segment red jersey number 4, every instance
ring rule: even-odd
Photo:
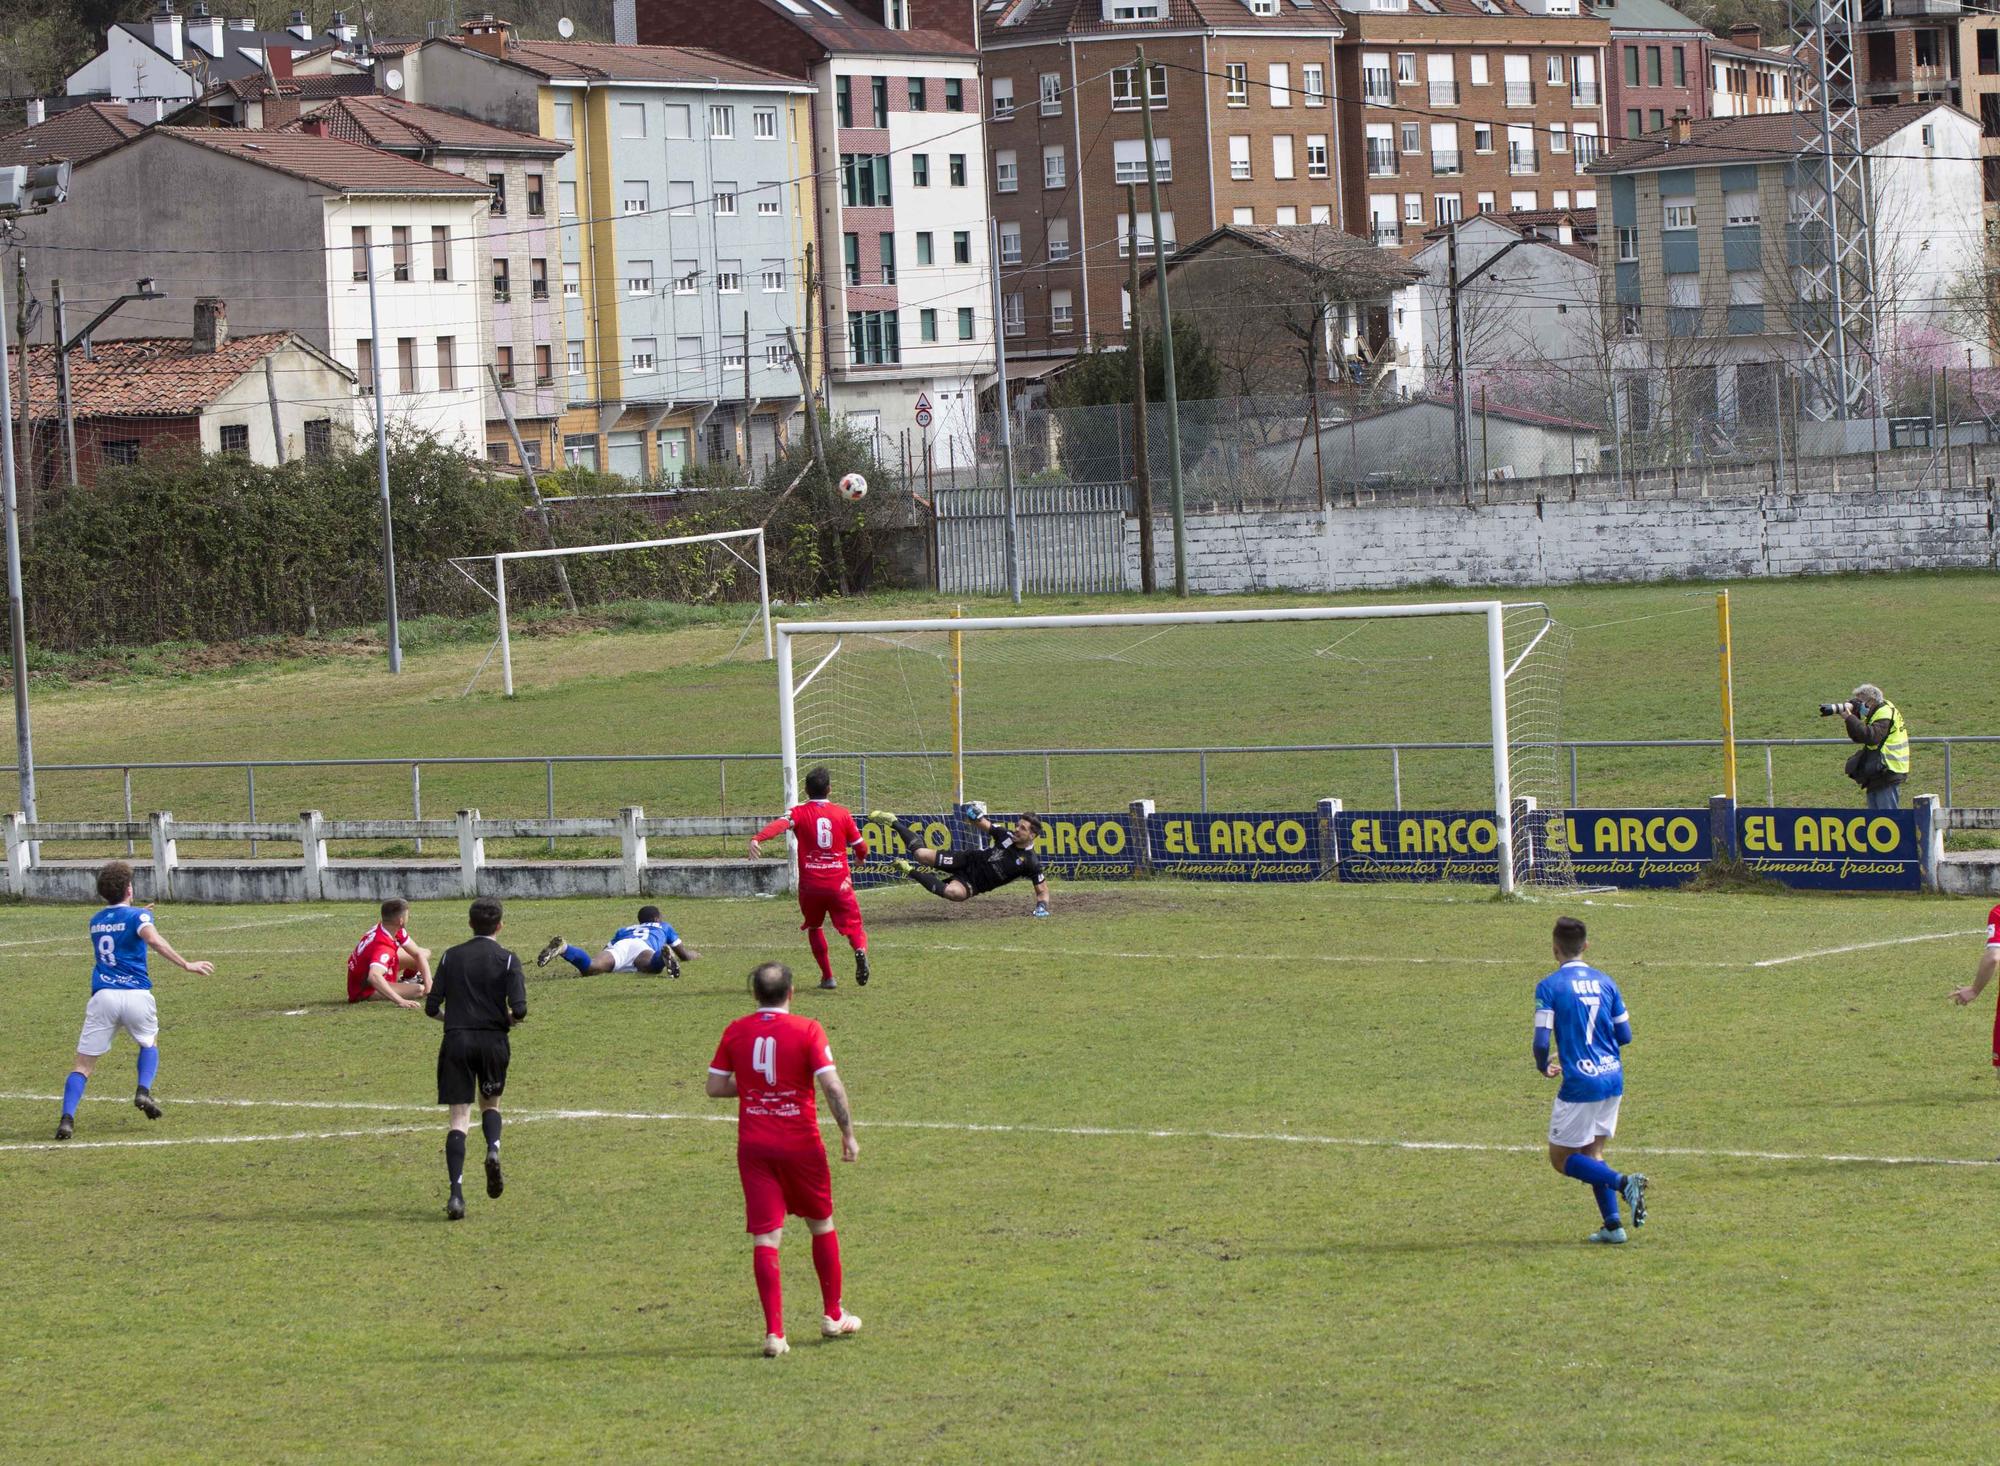
[[[736,1076],[739,1101],[739,1146],[746,1148],[770,1147],[789,1149],[820,1142],[815,1092],[816,1074],[834,1066],[826,1034],[818,1022],[797,1015],[762,1009],[731,1024],[724,1032],[710,1068]]]

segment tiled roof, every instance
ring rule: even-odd
[[[1677,9],[1665,0],[1587,0],[1587,13],[1609,23],[1614,32],[1661,32],[1684,31],[1704,33],[1706,28]]]
[[[163,137],[211,149],[346,194],[487,194],[487,185],[377,149],[341,140],[291,132],[221,128],[160,127],[149,130],[145,137]]]
[[[294,96],[302,100],[320,100],[344,96],[367,95],[374,91],[373,78],[365,73],[290,76],[278,80],[278,93],[282,96]],[[269,84],[261,71],[220,83],[203,95],[203,102],[217,100],[226,95],[242,100],[261,98],[269,92]]]
[[[180,417],[198,413],[269,356],[296,338],[289,331],[231,336],[217,352],[199,352],[189,338],[133,338],[94,342],[90,358],[79,350],[69,353],[72,408],[76,417]],[[54,380],[54,344],[30,346],[30,370],[44,381]],[[9,371],[18,370],[18,348],[9,352]]]
[[[1691,122],[1689,142],[1675,142],[1673,127],[1622,144],[1592,167],[1592,173],[1615,173],[1629,170],[1786,161],[1801,156],[1800,114],[1775,113],[1751,117],[1699,119]],[[1877,148],[1902,129],[1937,111],[1957,111],[1944,103],[1922,102],[1857,109],[1864,151]]]
[[[1420,280],[1424,273],[1398,254],[1328,225],[1223,225],[1193,241],[1184,243],[1172,258],[1169,268],[1177,268],[1229,239],[1330,282],[1347,295],[1357,298],[1397,289]],[[1150,269],[1142,278],[1152,278]]]
[[[571,150],[567,143],[539,138],[397,98],[373,95],[341,99],[289,124],[280,131],[300,132],[316,125],[327,136],[408,156],[430,156],[438,154],[522,154],[556,159]]]
[[[601,81],[722,83],[800,87],[800,80],[711,51],[690,47],[623,45],[577,42],[520,41],[510,44],[503,60],[547,78]]]
[[[1587,26],[1593,36],[1604,36],[1605,18],[1587,11],[1574,16],[1545,16],[1531,13],[1514,0],[1410,0],[1407,12],[1384,12],[1368,8],[1359,0],[1345,0],[1343,8],[1349,11],[1352,20],[1378,30],[1418,25],[1435,16],[1529,22],[1548,29],[1551,35],[1567,35],[1568,27]]]
[[[237,29],[225,26],[223,33],[223,55],[213,57],[190,41],[184,43],[185,60],[179,64],[180,69],[194,73],[197,66],[210,82],[219,82],[261,72],[263,63],[243,54],[246,49],[261,53],[266,48],[284,47],[297,55],[316,54],[325,48],[323,43],[308,42],[285,30],[262,31]],[[149,23],[142,21],[120,23],[119,28],[163,58],[169,66],[177,64],[153,44]]]
[[[123,107],[105,103],[89,103],[60,112],[39,124],[0,137],[0,166],[60,159],[79,165],[144,130],[143,125],[131,119]]]
[[[983,18],[982,35],[991,45],[1051,37],[1099,33],[1142,34],[1152,31],[1209,30],[1253,31],[1263,29],[1290,31],[1317,29],[1339,35],[1345,28],[1339,9],[1331,0],[1280,0],[1277,15],[1265,16],[1253,14],[1243,0],[1168,0],[1164,20],[1139,24],[1104,20],[1101,0],[1005,0],[1002,14]]]
[[[974,46],[946,33],[922,29],[906,31],[892,30],[843,0],[796,0],[790,5],[781,0],[729,0],[733,3],[756,4],[818,42],[830,54],[876,53],[949,56],[976,56]],[[966,4],[986,4],[988,0],[961,0]]]

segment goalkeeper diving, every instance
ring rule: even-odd
[[[1042,832],[1042,822],[1033,814],[1021,814],[1010,827],[1003,827],[988,817],[984,804],[975,801],[954,805],[954,813],[968,821],[992,842],[984,848],[944,852],[925,845],[916,825],[886,811],[870,811],[869,819],[896,831],[912,855],[894,860],[895,871],[949,902],[963,902],[1024,878],[1032,880],[1037,902],[1032,915],[1047,918],[1049,891],[1042,862],[1034,847]]]

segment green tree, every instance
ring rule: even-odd
[[[1077,365],[1060,375],[1050,392],[1052,405],[1061,408],[1130,404],[1133,400],[1130,360],[1124,349],[1112,350],[1099,346],[1079,356]],[[1209,338],[1185,316],[1174,315],[1176,389],[1179,400],[1186,402],[1209,400],[1221,394],[1222,371]],[[1146,331],[1143,354],[1148,402],[1165,400],[1165,356],[1162,333],[1151,327]]]

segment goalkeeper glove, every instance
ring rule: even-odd
[[[986,817],[987,809],[983,802],[974,800],[961,803],[955,806],[955,811],[961,818],[975,822]]]
[[[1038,902],[1033,910],[1032,915],[1037,918],[1045,918],[1050,916],[1049,908],[1045,902]]]

